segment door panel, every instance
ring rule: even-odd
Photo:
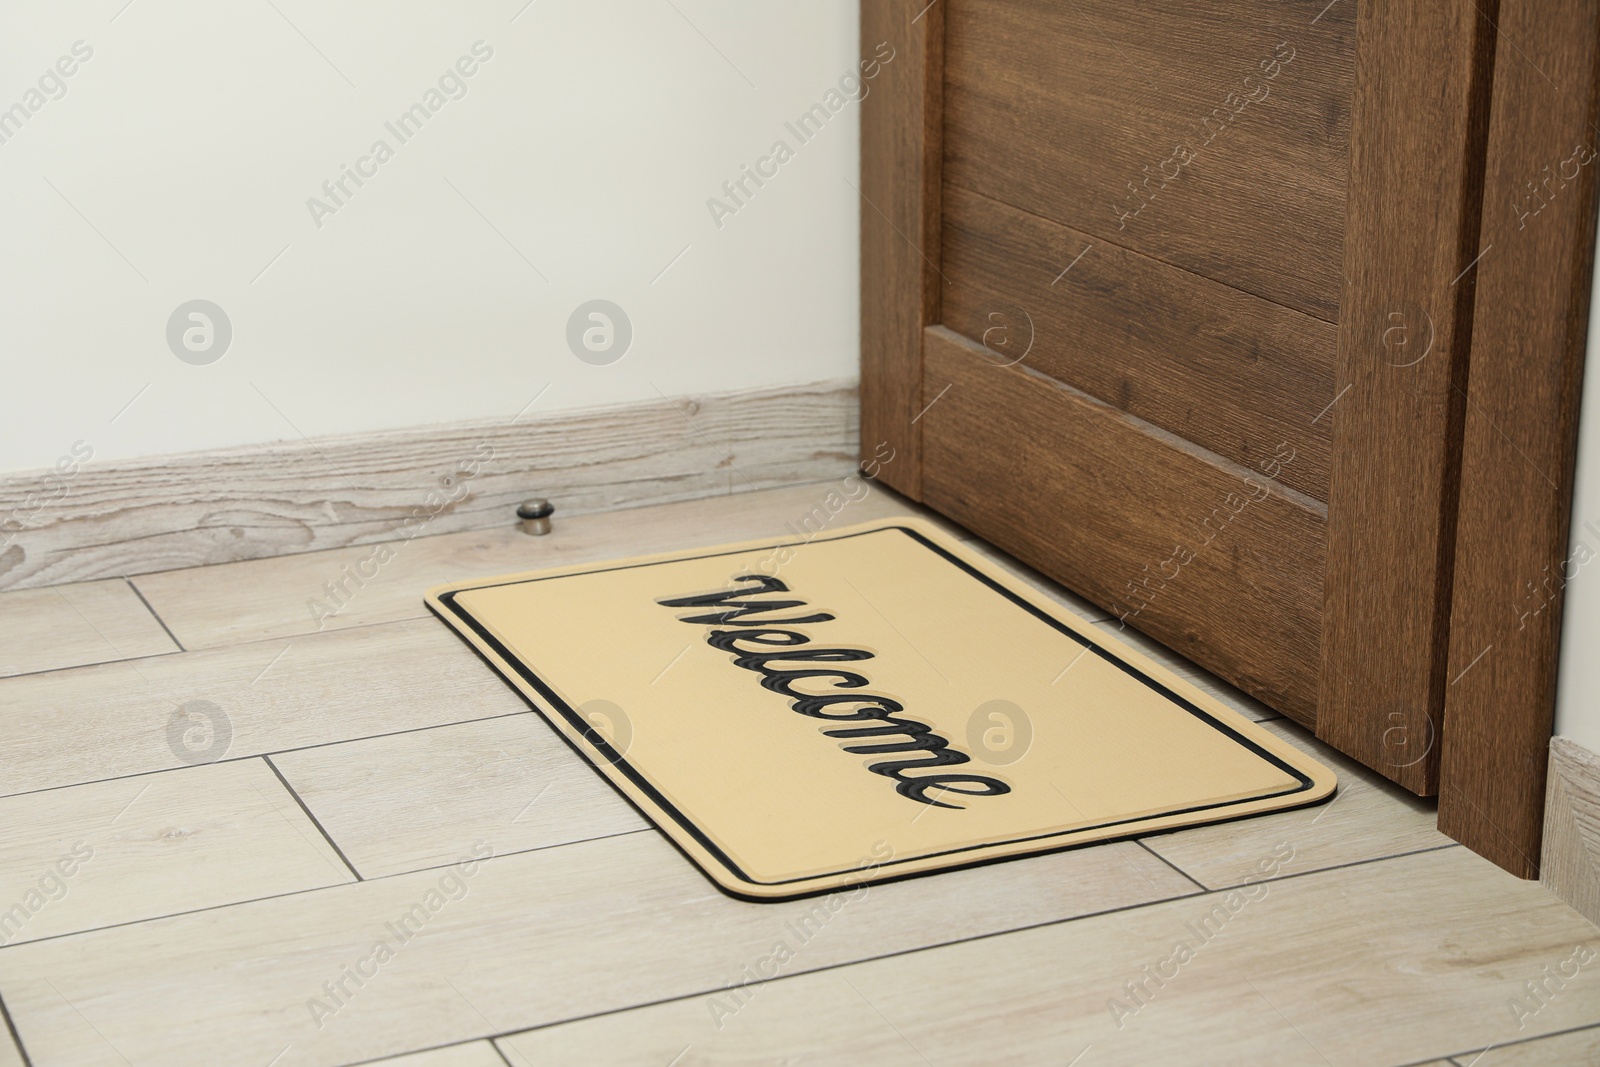
[[[1022,0],[863,0],[863,54],[896,48],[863,104],[863,454],[895,450],[882,479],[947,514],[1419,793],[1435,792],[1448,631],[1455,500],[1493,38],[1492,24],[1474,0],[1389,5],[1353,0],[1214,0],[1210,3]]]
[[[950,386],[923,418],[924,501],[1042,571],[1305,724],[1315,719],[1315,660],[1325,537],[1323,508],[1312,500],[1277,488],[1263,475],[1210,454],[1025,366],[996,367],[992,352],[941,327],[926,332],[924,351],[929,379]]]
[[[1199,4],[1181,0],[1118,3],[1111,0],[957,0],[944,6],[944,180],[1331,322],[1339,307],[1355,35],[1354,0],[1237,0]]]
[[[1322,501],[1327,495],[1331,421],[1312,422],[1332,399],[1337,330],[1333,325],[980,195],[946,184],[943,195],[942,264],[942,321],[949,329],[987,345],[997,365],[1018,361],[1241,465],[1252,466],[1275,454],[1280,442],[1295,440],[1296,456],[1278,475],[1284,485]]]

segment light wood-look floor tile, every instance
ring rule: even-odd
[[[649,824],[553,732],[537,713],[532,713],[286,753],[273,761],[363,878],[450,864],[480,841],[493,841],[498,855],[649,828]]]
[[[0,792],[13,793],[183,766],[201,759],[232,758],[526,711],[528,706],[444,626],[431,618],[299,638],[0,680],[0,716],[7,742],[0,746]],[[218,719],[216,732],[206,737],[200,715]]]
[[[947,1062],[929,1042],[897,1033],[893,1022],[886,1020],[863,994],[840,975],[854,969],[847,968],[752,987],[738,996],[711,993],[607,1016],[499,1038],[496,1042],[512,1067],[543,1067],[548,1064],[581,1063],[595,1067],[673,1063],[673,1067],[704,1067],[743,1064],[777,1065],[798,1064],[821,1067],[923,1067]],[[1017,1057],[1009,1045],[1000,1045],[963,1064],[1067,1065],[1073,1053],[1058,1054],[1047,1060]],[[1094,1067],[1092,1054],[1072,1067]],[[911,966],[923,965],[923,953],[907,959]]]
[[[256,898],[354,881],[348,869],[266,764],[252,759],[0,799],[0,944],[10,944]]]
[[[813,530],[822,521],[810,515],[833,516],[824,528],[840,527],[881,517],[926,513],[889,491],[873,485],[866,494],[831,511],[823,506],[839,483],[818,484],[565,518],[557,511],[553,533],[539,538],[523,534],[512,522],[502,528],[264,559],[139,576],[135,583],[187,648],[203,648],[426,616],[422,598],[428,588],[448,582]],[[316,605],[340,609],[330,617]]]
[[[722,987],[772,956],[779,941],[792,945],[789,973],[1193,892],[1192,884],[1135,844],[1112,844],[859,889],[847,895],[775,904],[747,903],[723,896],[657,834],[632,834],[494,859],[463,877],[454,870],[421,872],[0,950],[0,986],[25,1042],[40,1063],[210,1065],[222,1047],[236,1063],[327,1065],[433,1047]],[[348,966],[367,973],[334,1008],[314,1003]],[[401,941],[390,927],[415,908],[424,909],[408,940]],[[375,944],[392,943],[392,958],[376,963]],[[807,915],[816,916],[807,939],[794,932]]]
[[[1278,717],[1278,712],[1129,626],[1122,626],[1118,620],[1112,619],[1095,623],[1106,633],[1142,652],[1253,721],[1262,721]]]
[[[478,1041],[448,1047],[369,1062],[362,1067],[505,1067],[505,1061],[489,1041]]]
[[[1452,1058],[1459,1067],[1589,1067],[1600,1064],[1600,1027],[1590,1027],[1565,1034],[1482,1049],[1460,1052]],[[1584,974],[1596,965],[1592,965],[1580,973],[1580,979],[1559,995],[1572,994],[1588,998],[1591,1004],[1600,998],[1600,975]],[[1600,951],[1600,936],[1590,941]],[[1524,1002],[1527,1007],[1535,1002]]]
[[[1144,838],[1145,845],[1209,888],[1218,888],[1454,844],[1437,830],[1437,802],[1418,798],[1311,737],[1304,729],[1282,719],[1263,723],[1263,727],[1333,768],[1339,777],[1339,791],[1330,802],[1311,807]],[[1261,865],[1271,863],[1272,873]]]
[[[981,1063],[1112,1065],[1290,1065],[1356,1067],[1418,1063],[1518,1033],[1504,1001],[1523,981],[1594,933],[1591,925],[1536,884],[1517,880],[1463,849],[1455,848],[1272,882],[1229,913],[1228,894],[1212,894],[767,983],[732,1017],[712,1010],[732,1003],[726,994],[691,998],[501,1039],[513,1064],[580,1063],[600,1065],[676,1062],[678,1066],[773,1062],[921,1067]],[[1520,1036],[1561,1030],[1600,1019],[1600,997],[1557,998]],[[1226,916],[1204,940],[1195,931],[1219,906]],[[1142,1006],[1128,994],[1128,982],[1145,982],[1150,991]],[[1172,963],[1179,941],[1191,947],[1189,961]]]
[[[0,620],[4,620],[4,640],[0,642],[0,677],[176,652],[178,647],[128,583],[119,578],[85,583],[0,593]]]

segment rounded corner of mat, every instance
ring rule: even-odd
[[[1301,752],[1295,766],[1308,776],[1310,780],[1305,799],[1308,805],[1315,805],[1331,799],[1341,790],[1341,778],[1334,770],[1315,758]]]
[[[432,606],[441,606],[445,601],[445,597],[461,588],[461,583],[447,583],[428,588],[424,592],[422,598],[425,604]]]

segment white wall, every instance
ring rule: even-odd
[[[1600,576],[1600,471],[1600,270],[1596,271],[1591,313],[1582,408],[1574,506],[1569,543],[1575,547],[1582,542],[1586,549],[1569,553],[1569,573],[1580,560],[1586,560],[1565,588],[1555,733],[1571,739],[1595,752],[1600,752]]]
[[[84,440],[98,460],[476,418],[510,418],[548,386],[532,412],[858,375],[858,104],[847,101],[805,145],[785,128],[857,68],[857,7],[853,0],[451,0],[98,1],[6,4],[0,11],[0,109],[22,104],[20,128],[0,126],[0,201],[6,205],[0,240],[0,471],[47,467]],[[613,365],[586,364],[567,350],[568,315],[592,297],[620,304],[634,326],[631,350]],[[217,362],[191,366],[169,351],[166,322],[180,303],[199,298],[219,304],[232,323],[232,344]],[[405,144],[385,128],[482,40],[486,59]],[[795,155],[718,227],[706,201],[783,139]],[[314,221],[307,201],[382,138],[395,153],[334,213]],[[63,55],[70,78],[46,74]]]

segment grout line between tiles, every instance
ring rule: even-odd
[[[11,1038],[25,1067],[33,1067],[33,1062],[25,1047],[9,1010],[5,1003],[3,995],[0,995],[0,1018],[4,1021],[5,1027]]]
[[[310,894],[357,884],[352,882],[292,890],[126,921],[58,933],[23,941],[14,941],[0,947],[0,953],[13,946],[32,945],[59,939],[96,933],[228,908]],[[490,860],[605,840],[636,834],[656,832],[654,826],[571,840],[495,854]],[[444,870],[455,866],[458,860],[447,863],[428,866],[359,879],[361,883],[370,884],[430,871]],[[457,1041],[450,1044],[461,1044],[465,1041]]]
[[[386,626],[398,626],[433,617],[424,607],[419,614],[294,633],[253,637],[245,640],[214,645],[204,645],[191,648],[180,646],[177,650],[119,659],[113,659],[0,676],[0,685],[13,678],[34,677],[66,671],[125,664],[131,664],[181,655],[192,656],[229,650],[273,642],[291,643],[302,639],[328,637],[354,631]]]
[[[509,718],[535,716],[546,726],[551,726],[540,711],[530,706],[521,710],[477,718],[429,725],[356,737],[335,741],[329,741],[283,749],[279,749],[262,755],[277,755],[309,751],[338,745],[424,732]]]
[[[265,757],[365,741],[526,715],[540,715],[535,709],[527,708],[519,711],[417,727],[409,729],[353,737],[301,746],[249,753],[211,761],[207,765],[241,762]],[[145,776],[187,770],[190,764],[132,772],[127,774],[47,786],[0,795],[0,801],[16,797],[115,781],[122,781]]]
[[[305,639],[334,636],[338,634],[390,625],[400,625],[432,618],[431,613],[421,605],[421,597],[419,593],[417,614],[326,627],[289,632],[275,633],[238,640],[202,644],[184,651],[191,653],[216,652],[272,642],[292,642]]]
[[[140,656],[135,656],[119,659],[109,659],[30,671],[26,671],[0,676],[0,684],[13,679],[33,678],[68,671],[116,665],[130,665],[182,655],[192,650],[176,649],[169,651]]]
[[[18,941],[6,946],[0,946],[0,952],[17,945],[32,944],[137,925],[144,923],[267,901],[305,895],[340,888],[339,885],[312,887],[181,911],[59,933],[24,941]],[[833,965],[842,966],[901,955],[954,944],[1054,925],[1184,899],[1198,899],[1204,896],[1224,893],[1239,887],[1227,886],[1212,890],[1203,888],[1198,892],[1188,892],[1156,898],[1143,903],[1124,906],[1062,919],[1050,920],[1025,926],[1004,929],[939,944],[909,949],[879,957],[875,957]],[[1413,856],[1431,852],[1463,847],[1452,841],[1449,844],[1388,855],[1369,858],[1312,870],[1283,875],[1267,880],[1267,884],[1323,874],[1333,871]],[[667,839],[653,825],[637,829],[576,839],[495,854],[488,862],[508,857],[528,854],[560,848],[576,846],[640,834],[655,834]],[[377,883],[429,871],[440,870],[453,866],[454,862],[421,867],[359,879],[364,883]],[[1124,842],[1129,839],[1119,839],[1110,841],[1098,842],[1082,847],[1086,848],[1101,847]],[[1587,1024],[1574,1029],[1583,1029],[1600,1024]],[[590,1016],[577,1016],[565,1021],[586,1018]],[[920,877],[938,877],[936,873]],[[448,1044],[461,1044],[465,1041],[455,1041]],[[622,1008],[615,1011],[633,1010],[631,1008]],[[5,1007],[0,1001],[0,1012]],[[634,1005],[640,1007],[649,1005]],[[507,1031],[513,1033],[522,1031]]]
[[[184,645],[130,577],[124,576],[122,580],[134,593],[147,610],[177,647],[180,652],[187,651]]]
[[[1192,883],[1203,892],[1207,892],[1211,890],[1187,872],[1149,846],[1143,838],[1136,838],[1135,843],[1144,849],[1148,853]]]
[[[1591,1022],[1569,1028],[1496,1043],[1484,1049],[1455,1052],[1446,1057],[1447,1061],[1459,1067],[1472,1067],[1476,1058],[1481,1056],[1490,1049],[1508,1048],[1585,1031],[1600,1029],[1600,1022]],[[1430,1061],[1421,1061],[1425,1064]]]
[[[271,770],[308,818],[317,829],[357,881],[365,881],[331,835],[311,811],[303,799],[288,781],[269,755],[260,757]]]
[[[397,1058],[421,1055],[464,1047],[482,1042],[488,1044],[495,1052],[499,1060],[509,1067],[514,1067],[498,1044],[496,1037],[491,1035],[452,1041],[447,1043],[419,1048],[397,1053],[388,1053],[375,1057],[353,1061],[344,1062],[340,1067],[370,1067],[375,1064],[381,1064]],[[519,1034],[524,1031],[514,1031]]]

